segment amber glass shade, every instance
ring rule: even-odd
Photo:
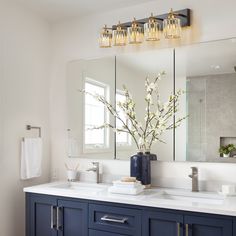
[[[144,32],[145,40],[148,41],[158,41],[160,39],[159,36],[159,24],[155,18],[154,18],[152,14],[151,17],[150,16],[148,22],[144,24]]]
[[[116,30],[113,30],[113,45],[116,46],[125,46],[127,42],[127,31],[126,29],[122,29],[121,24],[120,26],[120,22],[117,26]]]
[[[142,43],[144,38],[143,29],[136,21],[134,18],[134,22],[133,20],[131,27],[128,28],[128,40],[129,44],[138,44]]]
[[[111,47],[112,43],[112,33],[110,29],[108,29],[106,25],[105,25],[101,31],[99,38],[99,46],[102,48],[107,48]]]
[[[163,21],[163,32],[166,39],[177,39],[181,37],[181,20],[174,15],[173,11],[172,9],[168,16],[168,18]]]

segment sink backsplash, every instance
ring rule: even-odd
[[[222,184],[236,184],[236,173],[235,175],[236,164],[206,163],[185,163],[179,162],[175,163],[165,162],[152,162],[152,186],[174,188],[191,189],[191,180],[188,176],[191,172],[190,167],[195,166],[199,168],[199,187],[201,191],[219,191]],[[120,179],[123,176],[129,176],[130,171],[129,161],[113,160],[95,160],[100,162],[102,167],[102,181],[105,183],[110,183],[114,180]],[[75,164],[80,163],[79,174],[81,181],[87,181],[91,182],[95,181],[95,177],[94,173],[89,173],[85,171],[91,165],[92,159],[70,159],[70,163],[71,162]],[[66,180],[66,171],[63,163],[59,166],[57,162],[56,169],[51,170],[54,174],[53,180]],[[65,162],[69,160],[66,158]],[[224,167],[223,169],[222,164]],[[56,178],[55,176],[56,171]]]

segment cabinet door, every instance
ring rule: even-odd
[[[88,234],[88,223],[87,225],[88,216],[87,211],[88,213],[88,204],[86,203],[81,203],[76,201],[58,200],[58,212],[57,217],[58,223],[57,228],[58,226],[58,236],[87,236]]]
[[[236,236],[236,217],[234,217],[233,220],[233,236]]]
[[[232,230],[233,226],[233,223],[231,219],[222,219],[211,217],[191,216],[186,216],[184,217],[185,227],[185,235],[188,236],[232,236],[233,234]]]
[[[44,195],[30,195],[27,199],[27,203],[26,223],[27,232],[26,235],[29,236],[57,236],[55,214],[57,202],[56,198],[50,196]]]
[[[155,211],[145,211],[143,216],[143,235],[148,236],[183,236],[183,215],[179,214],[168,213]]]

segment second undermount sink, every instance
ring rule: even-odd
[[[196,204],[200,204],[220,205],[224,203],[225,198],[216,194],[210,193],[199,192],[193,193],[195,192],[179,191],[168,190],[164,190],[157,193],[152,196],[152,200],[162,200],[173,201],[189,203]]]
[[[66,190],[71,190],[78,193],[83,194],[95,195],[102,191],[106,190],[108,186],[101,184],[88,183],[76,182],[70,182],[66,183],[60,183],[50,186],[55,189]]]

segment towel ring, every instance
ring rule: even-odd
[[[38,129],[39,133],[39,138],[41,138],[41,127],[31,126],[32,125],[27,125],[26,128],[26,130],[37,129]]]

